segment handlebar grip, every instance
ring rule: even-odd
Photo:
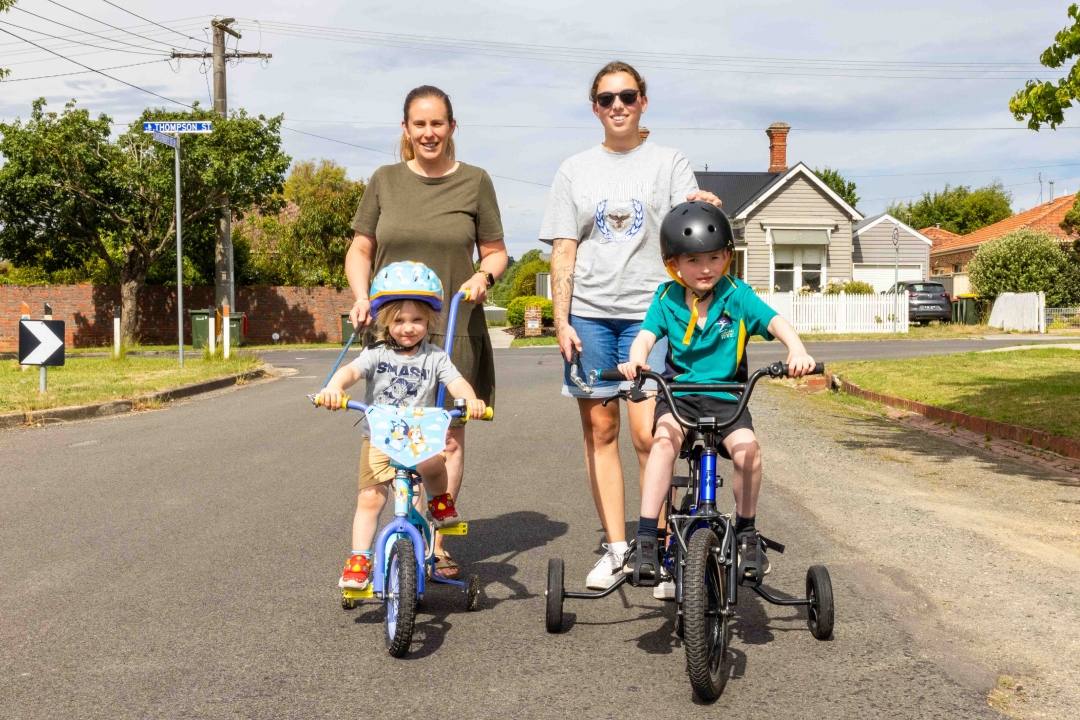
[[[790,377],[790,366],[786,363],[778,362],[769,367],[769,375],[774,378]],[[825,370],[825,363],[818,362],[807,375],[824,374]]]
[[[815,365],[814,369],[813,369],[810,374],[824,374],[825,370],[825,364],[820,362]]]
[[[468,288],[462,291],[463,297],[464,300],[469,301],[471,297],[471,288]]]
[[[616,369],[606,369],[600,371],[599,378],[604,381],[622,381],[626,380],[622,373]]]
[[[494,414],[494,407],[488,406],[485,410],[484,414],[479,419],[486,421],[493,420]]]

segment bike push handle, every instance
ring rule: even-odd
[[[364,413],[368,410],[369,406],[363,403],[354,400],[349,396],[344,396],[343,401],[342,408],[346,410],[355,410]],[[493,420],[494,408],[489,406],[485,410],[484,414],[478,419],[486,421]],[[322,407],[322,394],[308,395],[309,398],[316,407]],[[456,408],[448,411],[452,418],[461,418],[465,414],[463,410]]]

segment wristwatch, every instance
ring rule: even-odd
[[[479,274],[483,274],[486,279],[486,286],[489,290],[495,283],[495,279],[492,273],[483,271],[478,271]]]

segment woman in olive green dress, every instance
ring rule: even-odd
[[[411,91],[405,99],[401,144],[402,162],[378,168],[371,176],[353,221],[354,238],[345,260],[346,275],[356,300],[349,316],[355,328],[371,323],[368,294],[371,275],[391,263],[404,260],[420,262],[435,270],[443,284],[447,308],[453,292],[469,290],[470,301],[459,306],[452,356],[453,363],[486,403],[494,406],[495,378],[493,355],[482,306],[488,290],[507,268],[508,258],[493,182],[484,170],[455,160],[453,138],[456,127],[450,98],[436,87],[422,86]],[[462,426],[452,426],[447,437],[447,466],[450,494],[457,501],[464,468],[464,434]],[[447,576],[456,576],[458,567],[442,546],[442,535],[437,536],[435,550],[440,571]],[[445,346],[446,312],[439,328],[428,337],[434,345]],[[474,247],[480,262],[479,271],[474,271]]]

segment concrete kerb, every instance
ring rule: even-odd
[[[35,411],[11,413],[0,415],[0,430],[19,427],[38,426],[53,422],[63,422],[89,419],[127,413],[144,406],[168,402],[229,387],[263,377],[275,374],[275,368],[267,363],[254,370],[206,381],[185,385],[131,398],[84,405],[54,408]]]
[[[891,407],[915,413],[929,419],[964,428],[977,433],[1028,445],[1074,459],[1080,459],[1080,440],[1055,435],[1023,426],[1000,422],[906,399],[866,390],[831,373],[827,373],[827,386],[850,395]]]

